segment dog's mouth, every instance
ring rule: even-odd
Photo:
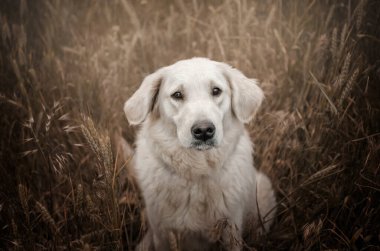
[[[210,149],[216,147],[215,142],[214,140],[200,141],[202,140],[196,140],[191,143],[191,148],[194,148],[199,151],[205,151]]]

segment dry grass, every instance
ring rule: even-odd
[[[255,145],[256,165],[273,179],[279,203],[279,211],[272,230],[266,237],[257,239],[253,233],[245,238],[243,245],[246,250],[321,250],[328,249],[377,250],[380,236],[380,165],[380,72],[380,22],[378,1],[254,1],[236,0],[212,1],[130,1],[126,0],[104,1],[48,1],[4,0],[0,6],[0,249],[132,249],[144,233],[146,224],[141,200],[127,168],[129,156],[119,150],[129,148],[125,143],[120,149],[120,134],[132,144],[135,132],[127,124],[122,111],[123,103],[137,87],[145,75],[160,67],[188,57],[205,56],[234,65],[249,76],[259,78],[267,98],[258,116],[249,126]],[[180,250],[175,232],[171,234],[172,250]]]

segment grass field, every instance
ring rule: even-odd
[[[2,0],[0,4],[0,249],[20,250],[69,249],[131,250],[138,242],[146,228],[143,204],[128,170],[130,155],[122,152],[124,139],[132,146],[136,128],[129,127],[122,109],[124,101],[131,95],[146,75],[161,67],[189,57],[202,56],[226,62],[243,71],[247,76],[258,78],[267,98],[256,118],[248,126],[255,143],[255,165],[272,178],[279,204],[278,213],[270,233],[264,237],[246,236],[244,250],[380,250],[380,230],[380,2],[375,0],[348,1],[273,1],[226,0],[222,1],[172,1],[134,0],[94,1],[54,0],[48,1]]]

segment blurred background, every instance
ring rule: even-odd
[[[1,0],[0,5],[0,249],[19,250],[69,249],[78,250],[132,250],[146,231],[144,207],[128,167],[136,128],[129,127],[122,110],[123,104],[139,85],[144,77],[159,68],[182,59],[200,56],[231,64],[250,77],[259,79],[261,88],[265,91],[266,99],[258,115],[248,126],[255,144],[255,165],[272,178],[279,204],[274,226],[268,235],[258,238],[251,232],[245,237],[244,250],[379,250],[380,231],[380,2],[375,0],[265,1],[231,0],[216,1],[182,0],[172,1],[132,0],[95,1],[53,0],[49,1]],[[174,244],[173,251],[182,249]]]

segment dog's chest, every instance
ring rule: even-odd
[[[213,180],[206,178],[200,181],[187,181],[178,177],[172,177],[171,182],[170,183],[164,182],[157,184],[156,195],[162,202],[155,205],[160,216],[158,217],[161,221],[161,225],[166,227],[186,230],[191,231],[198,231],[210,228],[220,219],[228,216],[228,205],[232,203],[232,201],[225,192],[226,187],[223,187],[223,183],[219,180]]]

